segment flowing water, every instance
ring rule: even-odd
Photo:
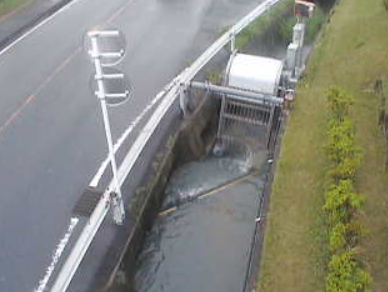
[[[210,291],[214,292],[239,291],[243,290],[250,252],[251,242],[253,237],[267,169],[267,155],[265,151],[259,153],[257,170],[248,172],[241,160],[228,157],[210,157],[203,161],[190,163],[177,170],[173,175],[166,190],[166,208],[178,202],[178,207],[158,217],[154,226],[148,235],[142,251],[139,257],[137,271],[135,277],[135,287],[137,291],[146,292],[171,292]],[[204,196],[197,195],[209,194]]]
[[[252,242],[262,201],[266,179],[269,171],[268,154],[259,143],[265,140],[266,131],[260,126],[254,134],[254,142],[244,140],[232,141],[234,146],[225,151],[223,143],[216,145],[214,152],[227,154],[223,157],[211,156],[201,161],[190,163],[176,170],[173,174],[166,189],[166,198],[161,212],[146,239],[136,264],[136,274],[133,282],[135,291],[142,292],[229,292],[243,291],[247,274]],[[284,58],[285,52],[283,41],[269,43],[263,40],[259,46],[255,45],[252,49],[256,54],[273,57]],[[247,128],[239,134],[245,135]]]

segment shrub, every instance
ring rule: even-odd
[[[348,116],[343,116],[341,121],[334,119],[329,122],[328,133],[328,142],[326,148],[328,154],[328,158],[335,163],[339,163],[347,158],[354,158],[355,162],[359,161],[361,153],[359,147],[356,146],[355,137],[355,129],[354,124]],[[359,166],[356,162],[355,167]]]
[[[329,211],[334,211],[343,210],[344,213],[354,212],[358,211],[361,207],[364,201],[364,197],[356,193],[354,189],[353,182],[350,180],[342,180],[337,184],[333,184],[325,194],[325,201],[324,210]],[[341,218],[346,218],[346,216],[342,216]]]
[[[333,164],[333,168],[329,171],[329,175],[336,181],[343,179],[350,179],[354,180],[356,171],[361,162],[362,157],[360,147],[356,146],[355,135],[355,127],[353,122],[349,115],[349,108],[353,103],[353,99],[347,94],[337,87],[333,87],[328,90],[327,95],[330,113],[330,118],[328,124],[328,133],[327,131],[328,141],[326,146],[327,156]]]
[[[286,0],[276,5],[272,8],[265,14],[261,16],[254,21],[239,34],[237,35],[236,40],[236,48],[241,49],[248,45],[251,42],[258,36],[263,34],[266,31],[272,26],[280,26],[282,19],[291,13],[294,5],[294,0]]]
[[[330,230],[329,239],[330,247],[331,251],[335,252],[336,251],[344,248],[347,242],[346,237],[347,230],[347,226],[341,222],[339,222]]]
[[[335,181],[344,180],[351,179],[349,180],[354,180],[358,165],[360,164],[361,160],[361,155],[355,154],[354,155],[354,156],[345,158],[333,167],[329,172],[331,176]]]
[[[349,107],[354,103],[354,99],[337,86],[334,86],[330,87],[327,93],[327,98],[328,100],[330,113],[337,119],[340,121],[346,116],[349,114]]]
[[[306,24],[305,39],[305,43],[308,44],[312,43],[315,39],[316,36],[320,30],[326,19],[326,15],[323,10],[320,6],[316,6],[316,9],[314,17],[307,19]],[[295,17],[287,17],[279,19],[279,30],[281,37],[288,40],[292,38],[293,34],[293,29],[297,21]]]
[[[311,43],[315,40],[316,36],[320,30],[326,19],[326,15],[322,8],[320,6],[316,6],[314,17],[310,19],[308,19],[306,26],[306,36],[305,34],[306,43]]]
[[[326,292],[371,292],[370,286],[372,279],[370,275],[366,271],[359,267],[359,264],[356,262],[354,253],[351,251],[346,251],[338,255],[334,255],[331,260],[329,264],[329,272],[327,277],[326,286]]]
[[[353,103],[353,99],[341,89],[337,87],[331,87],[328,91],[327,96],[330,114],[328,123],[327,134],[326,155],[332,164],[328,172],[330,178],[332,182],[325,192],[325,203],[323,208],[328,215],[329,231],[329,243],[332,254],[329,264],[329,271],[326,280],[326,292],[370,292],[371,276],[361,268],[361,264],[355,260],[354,248],[358,242],[362,228],[357,216],[362,207],[365,200],[364,196],[357,193],[354,186],[355,176],[357,169],[361,162],[362,157],[360,149],[356,143],[355,136],[355,127],[350,115],[350,107]]]

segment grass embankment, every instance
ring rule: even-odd
[[[263,15],[259,17],[254,21],[239,34],[236,38],[236,49],[242,49],[254,40],[254,39],[268,31],[272,28],[272,30],[277,30],[284,22],[285,15],[290,15],[292,11],[294,4],[294,0],[286,0],[277,4],[267,12]],[[292,33],[288,36],[291,37]],[[278,28],[274,27],[278,25]]]
[[[326,94],[329,86],[338,85],[354,97],[355,103],[352,107],[351,115],[357,128],[356,140],[363,153],[363,161],[358,169],[355,185],[358,191],[366,196],[366,200],[361,220],[367,231],[362,240],[359,252],[363,257],[373,278],[372,290],[376,292],[388,291],[388,215],[388,177],[384,170],[386,155],[385,139],[378,126],[380,100],[373,89],[376,80],[380,78],[388,82],[388,16],[380,0],[342,0],[335,8],[335,13],[326,27],[308,66],[305,79],[299,85],[294,111],[290,115],[284,136],[271,197],[271,201],[265,239],[259,287],[261,292],[296,292],[325,291],[329,250],[328,234],[324,219],[324,195],[327,179],[326,175],[329,165],[324,148],[327,143],[327,130],[328,112]]]
[[[292,40],[293,28],[296,23],[296,19],[293,13],[294,0],[286,0],[277,4],[266,13],[253,22],[236,37],[236,45],[237,49],[242,49],[254,41],[258,37],[266,33],[278,34],[282,39],[287,40],[287,42]],[[311,43],[319,30],[324,21],[325,17],[323,9],[318,6],[316,8],[315,18],[307,20],[306,39],[306,43]]]
[[[1,21],[1,17],[6,15],[6,14],[10,13],[20,7],[36,0],[0,0],[0,19]]]

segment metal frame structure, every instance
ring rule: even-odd
[[[222,98],[221,105],[218,129],[217,134],[217,138],[220,148],[223,152],[228,146],[228,140],[234,140],[238,136],[237,132],[233,133],[233,128],[239,124],[265,126],[267,131],[264,145],[268,146],[273,122],[273,116],[276,107],[280,107],[283,103],[283,99],[272,95],[244,89],[240,88],[221,86],[214,85],[210,83],[192,82],[190,87],[214,93]],[[253,137],[258,133],[251,133],[247,135]]]
[[[147,143],[156,130],[158,125],[165,116],[169,109],[179,97],[184,101],[184,92],[188,87],[195,76],[208,62],[228,44],[231,43],[231,48],[234,52],[235,37],[246,27],[276,4],[285,0],[268,0],[261,4],[223,35],[198,58],[191,66],[186,69],[169,84],[158,96],[164,96],[161,102],[139,135],[124,159],[117,172],[117,181],[112,180],[108,188],[104,193],[67,258],[52,287],[50,292],[65,292],[69,285],[81,262],[111,206],[111,190],[115,188],[116,183],[121,186],[132,169]],[[181,101],[182,110],[185,111],[185,103]]]
[[[119,52],[100,52],[98,42],[98,38],[103,37],[114,37],[119,35],[119,31],[92,31],[88,33],[88,37],[90,37],[92,47],[90,52],[88,52],[92,58],[95,66],[96,73],[95,78],[99,90],[95,93],[100,101],[108,147],[111,166],[113,175],[114,187],[113,192],[110,192],[110,196],[113,206],[113,216],[115,223],[122,226],[125,216],[125,211],[122,197],[121,186],[118,181],[117,166],[115,156],[113,143],[106,98],[119,96],[128,97],[129,92],[121,94],[109,94],[105,92],[104,79],[109,79],[124,78],[124,74],[104,74],[102,69],[101,58],[107,57],[116,57],[120,58],[124,55],[123,51]]]
[[[278,97],[274,96],[253,91],[245,90],[240,88],[236,88],[223,86],[214,85],[210,83],[192,82],[189,84],[193,88],[208,91],[219,94],[233,95],[237,99],[248,102],[263,105],[276,105],[280,106],[283,102],[283,99]]]

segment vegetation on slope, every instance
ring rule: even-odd
[[[293,28],[297,21],[293,13],[294,1],[296,0],[286,0],[277,4],[266,13],[253,22],[236,37],[236,48],[241,49],[254,41],[257,37],[267,33],[277,34],[282,39],[290,41],[292,38],[293,32]],[[306,20],[307,27],[306,32],[306,43],[311,44],[325,21],[326,15],[323,9],[320,5],[317,4],[314,18]]]
[[[35,1],[33,0],[0,0],[0,17],[5,15],[22,6],[30,2]]]
[[[326,15],[322,7],[317,5],[315,10],[314,17],[306,21],[306,29],[305,40],[307,44],[311,44],[320,30],[326,18]],[[287,39],[291,39],[293,32],[293,28],[297,22],[296,18],[292,15],[291,17],[284,18],[278,22],[281,35]]]
[[[329,112],[327,131],[326,157],[330,165],[327,172],[328,185],[324,194],[324,204],[323,208],[326,214],[326,222],[328,229],[328,236],[330,255],[326,280],[326,292],[343,292],[370,291],[371,277],[365,268],[365,262],[357,255],[362,232],[362,225],[359,218],[364,206],[365,196],[358,193],[355,186],[356,180],[356,173],[361,162],[361,151],[355,139],[356,131],[353,119],[350,115],[350,107],[353,103],[353,99],[342,90],[337,87],[331,87],[327,95]]]
[[[294,110],[290,115],[284,136],[273,187],[266,231],[261,272],[259,282],[260,291],[265,292],[287,291],[292,292],[326,291],[326,277],[337,268],[354,269],[353,254],[343,253],[335,258],[331,258],[329,231],[326,227],[326,213],[323,209],[325,202],[324,193],[328,186],[327,173],[331,166],[324,147],[328,138],[327,134],[327,123],[330,116],[326,91],[333,85],[337,85],[346,90],[355,99],[350,114],[356,128],[355,141],[361,147],[363,159],[357,170],[354,185],[358,192],[365,195],[364,210],[358,214],[357,218],[367,232],[357,244],[357,258],[368,264],[364,268],[372,275],[372,290],[376,292],[388,291],[388,234],[387,230],[388,224],[387,208],[388,204],[388,179],[385,170],[385,163],[387,154],[385,138],[378,126],[380,100],[373,89],[376,80],[381,79],[388,83],[388,18],[381,0],[341,0],[335,8],[330,22],[326,25],[306,71],[305,77],[299,86]],[[343,228],[338,227],[337,232],[341,233]],[[363,286],[353,291],[362,291]]]
[[[256,37],[261,35],[270,30],[273,31],[277,31],[283,23],[286,15],[291,15],[292,10],[294,5],[294,0],[285,0],[277,4],[273,7],[265,14],[261,16],[254,21],[246,28],[236,37],[236,46],[238,49],[242,49],[250,43],[253,42]],[[289,39],[292,35],[292,32],[288,37]]]

